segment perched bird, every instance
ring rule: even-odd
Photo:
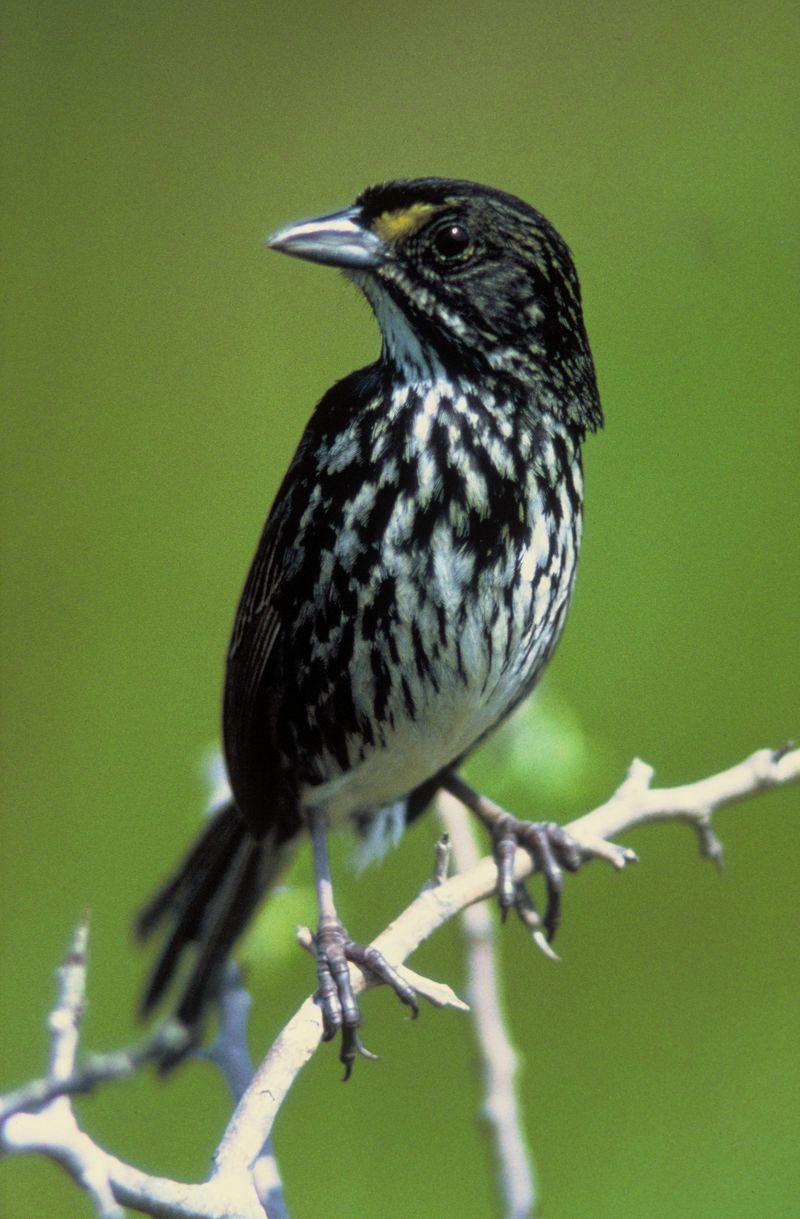
[[[481,816],[493,832],[501,908],[531,912],[526,893],[513,881],[513,855],[518,843],[531,852],[549,884],[545,928],[551,937],[558,922],[562,866],[574,871],[584,854],[558,826],[518,821],[468,787],[455,772],[463,758],[530,693],[560,635],[570,599],[581,536],[583,439],[603,424],[593,365],[583,321],[578,280],[568,246],[540,213],[510,194],[466,181],[425,178],[371,186],[346,210],[279,230],[267,242],[273,250],[339,268],[365,293],[383,334],[379,360],[339,381],[324,395],[310,419],[266,521],[238,606],[228,654],[223,717],[224,752],[233,798],[210,822],[176,873],[139,916],[142,934],[166,921],[168,933],[143,1003],[147,1011],[161,998],[188,949],[195,953],[175,1014],[196,1029],[230,951],[297,840],[308,831],[312,840],[319,905],[318,990],[326,1039],[342,1029],[341,1056],[346,1076],[362,1046],[347,962],[370,968],[416,1012],[414,993],[380,955],[351,941],[336,914],[327,855],[326,831],[346,826],[377,839],[423,812],[438,789],[448,788]]]

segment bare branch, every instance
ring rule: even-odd
[[[252,1219],[264,1219],[265,1213],[249,1175],[222,1191],[214,1185],[187,1185],[142,1173],[107,1153],[79,1128],[68,1093],[86,1090],[86,1082],[101,1083],[103,1067],[108,1071],[107,1078],[121,1078],[138,1051],[95,1056],[85,1068],[75,1068],[81,1018],[84,1010],[87,967],[88,922],[85,917],[79,924],[64,963],[57,973],[57,1001],[48,1021],[51,1037],[48,1077],[0,1099],[0,1152],[26,1151],[42,1153],[60,1164],[90,1196],[100,1219],[123,1219],[122,1205],[162,1219]],[[277,1209],[268,1219],[281,1219]],[[139,1062],[149,1056],[139,1052]],[[156,1044],[159,1033],[147,1046]]]
[[[711,813],[720,806],[769,788],[796,781],[800,778],[800,750],[760,750],[741,763],[708,779],[674,788],[650,789],[653,770],[638,760],[633,763],[624,782],[609,801],[565,827],[576,840],[600,855],[603,843],[627,829],[646,822],[673,819],[687,820],[697,828],[702,843],[706,840]],[[226,1176],[249,1171],[296,1076],[315,1051],[321,1039],[322,1021],[313,998],[309,998],[284,1028],[254,1076],[251,1086],[241,1099],[215,1155],[215,1174]],[[372,943],[396,967],[441,926],[465,908],[493,894],[496,876],[495,860],[487,856],[473,868],[432,886],[426,886],[405,911]],[[524,850],[516,851],[514,877],[521,881],[533,871],[533,862]],[[358,995],[371,983],[353,968],[353,990]],[[618,850],[608,853],[609,861],[616,866],[625,858]]]
[[[219,1026],[215,1041],[202,1055],[217,1066],[224,1076],[235,1102],[239,1101],[253,1077],[254,1069],[247,1041],[247,1029],[252,998],[242,983],[239,967],[231,961],[227,967],[219,999]],[[267,1137],[253,1168],[253,1182],[264,1211],[270,1219],[289,1219],[282,1183],[271,1137]]]
[[[775,750],[761,749],[742,762],[709,778],[676,787],[659,789],[650,788],[654,770],[638,758],[631,764],[626,779],[609,801],[568,825],[569,832],[580,842],[593,845],[643,823],[670,820],[685,820],[696,829],[702,852],[717,861],[721,849],[710,828],[711,815],[720,807],[753,794],[800,780],[800,749],[789,745]]]
[[[212,1177],[196,1186],[144,1174],[105,1152],[78,1128],[68,1095],[85,1068],[75,1068],[80,1017],[83,1009],[86,967],[86,922],[79,927],[59,979],[58,1000],[51,1019],[50,1069],[43,1090],[21,1089],[0,1103],[0,1112],[15,1108],[0,1127],[0,1151],[35,1150],[56,1159],[91,1196],[101,1219],[121,1219],[120,1205],[166,1219],[264,1219],[263,1199],[272,1167],[263,1154],[277,1112],[301,1069],[317,1049],[322,1035],[321,1014],[311,997],[287,1024],[244,1091],[214,1157]],[[623,784],[609,801],[565,827],[578,842],[620,867],[626,856],[617,848],[606,849],[611,838],[638,824],[672,819],[685,820],[696,829],[703,852],[719,861],[722,852],[710,825],[715,809],[756,792],[800,780],[800,750],[787,747],[777,751],[763,750],[716,776],[674,788],[651,789],[652,770],[639,760],[633,763]],[[489,856],[464,872],[444,880],[441,860],[434,880],[373,943],[393,965],[398,965],[442,925],[463,910],[493,893],[496,879],[495,863]],[[514,860],[514,879],[520,882],[534,870],[530,856],[519,849]],[[429,987],[431,1000],[460,1004],[442,985],[417,979],[414,984]],[[224,1069],[239,1092],[247,1068],[223,1057]],[[353,969],[353,988],[358,994],[373,983]],[[257,1191],[253,1173],[261,1178]],[[115,1059],[105,1055],[107,1067]],[[102,1077],[95,1071],[93,1084]]]
[[[483,1071],[485,1099],[483,1113],[489,1125],[497,1164],[497,1171],[506,1219],[528,1219],[535,1211],[536,1193],[532,1156],[526,1137],[515,1085],[518,1063],[502,1011],[501,986],[496,953],[496,928],[487,902],[466,907],[462,915],[467,945],[468,994]],[[447,829],[456,869],[465,873],[479,862],[479,856],[473,833],[473,824],[461,803],[445,791],[439,795],[439,812]]]
[[[13,1114],[23,1111],[34,1111],[42,1108],[58,1097],[89,1094],[99,1085],[127,1078],[149,1062],[161,1060],[165,1054],[173,1055],[187,1045],[188,1037],[186,1029],[175,1021],[167,1021],[150,1037],[140,1045],[103,1053],[90,1054],[82,1064],[69,1072],[63,1071],[35,1080],[0,1099],[0,1126]],[[51,1055],[59,1054],[62,1068],[70,1056],[64,1052],[64,1041],[52,1048]],[[50,1017],[50,1028],[59,1014],[57,1009]],[[73,1060],[77,1043],[76,1039],[70,1053]]]
[[[88,936],[88,918],[85,914],[75,931],[66,959],[57,973],[57,1000],[48,1022],[51,1035],[48,1077],[37,1086],[20,1090],[0,1106],[0,1112],[9,1116],[0,1127],[0,1150],[39,1150],[57,1160],[90,1195],[101,1219],[121,1219],[122,1213],[115,1199],[102,1153],[79,1128],[67,1096],[58,1095],[64,1083],[72,1077],[78,1045],[80,1024],[85,1006]],[[26,1091],[40,1099],[50,1097],[40,1113],[19,1112],[19,1101]]]

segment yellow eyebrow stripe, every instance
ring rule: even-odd
[[[388,243],[396,243],[407,238],[418,231],[434,213],[442,209],[433,204],[427,203],[416,203],[407,208],[384,212],[373,221],[372,228],[374,233]]]

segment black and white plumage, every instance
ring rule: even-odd
[[[356,1031],[359,1018],[346,978],[346,961],[362,959],[336,919],[325,849],[325,830],[349,825],[366,834],[381,820],[416,817],[464,757],[528,695],[560,636],[572,589],[581,535],[582,494],[581,443],[602,421],[575,270],[567,247],[544,217],[513,196],[471,183],[426,178],[369,188],[348,211],[281,230],[269,244],[287,253],[340,267],[363,289],[382,327],[381,359],[339,382],[320,400],[269,513],[240,601],[228,655],[223,718],[225,755],[234,801],[218,814],[171,882],[154,898],[139,920],[145,933],[164,918],[171,927],[145,1001],[148,1007],[160,998],[185,950],[195,944],[197,954],[176,1014],[195,1026],[227,956],[294,841],[311,829],[320,882],[320,994],[328,1037],[343,1025],[342,1058],[348,1071],[360,1044]],[[558,835],[546,863],[554,881],[558,860],[573,868],[577,857]],[[384,976],[413,1007],[413,999],[387,965]]]

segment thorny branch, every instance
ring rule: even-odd
[[[256,1186],[258,1164],[270,1172],[268,1142],[276,1115],[296,1077],[320,1044],[322,1029],[319,1007],[309,998],[282,1031],[243,1092],[217,1150],[209,1179],[201,1184],[186,1184],[144,1174],[105,1151],[77,1126],[69,1095],[121,1073],[110,1066],[119,1056],[109,1056],[106,1076],[101,1073],[102,1059],[94,1058],[76,1069],[79,1028],[85,997],[87,926],[84,920],[77,930],[67,960],[59,973],[57,1003],[50,1017],[51,1051],[47,1078],[0,1099],[0,1152],[37,1151],[59,1162],[90,1195],[101,1219],[121,1219],[123,1206],[164,1219],[265,1219],[277,1219],[280,1210],[267,1211],[264,1179]],[[636,825],[665,820],[685,820],[696,829],[702,852],[719,864],[723,855],[710,821],[715,809],[756,792],[800,780],[800,749],[788,746],[776,751],[762,749],[732,768],[698,782],[666,789],[651,788],[653,769],[637,759],[631,766],[624,782],[607,802],[566,827],[576,840],[619,866],[622,857],[603,844]],[[488,856],[466,871],[444,880],[441,858],[435,878],[373,943],[391,961],[398,964],[451,917],[492,894],[495,881],[495,863]],[[235,1093],[239,1091],[249,1070],[249,1060],[234,1059],[217,1045],[209,1053],[222,1067]],[[448,989],[412,975],[413,983],[434,1002],[460,1004]],[[515,862],[515,879],[522,880],[533,870],[529,855],[519,850]],[[354,989],[359,993],[372,983],[355,970]],[[141,1049],[128,1056],[134,1067],[148,1055]],[[244,1038],[242,1022],[235,1034],[229,1030],[232,1043]]]

